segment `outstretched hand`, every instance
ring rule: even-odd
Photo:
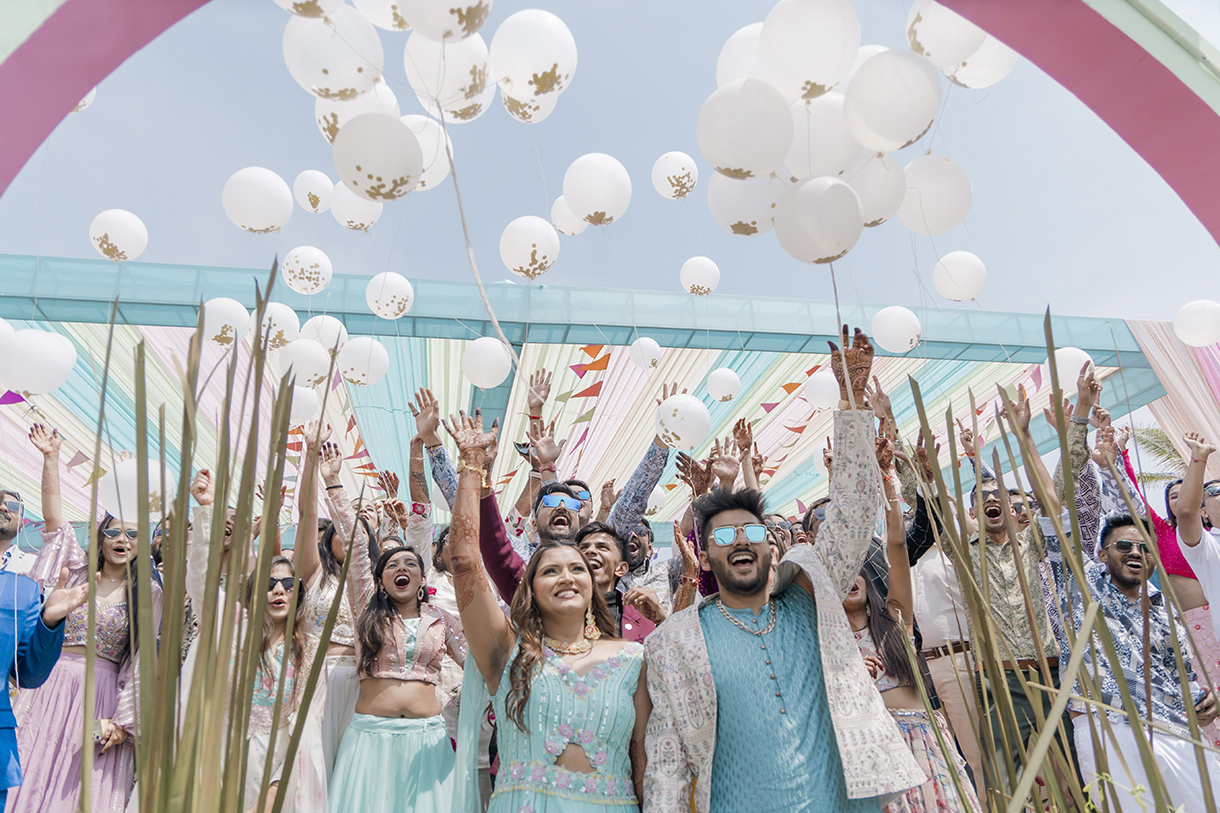
[[[531,374],[527,394],[527,406],[531,417],[541,418],[541,411],[550,393],[552,374],[545,369],[541,369]]]
[[[1216,445],[1206,440],[1204,436],[1197,432],[1189,432],[1184,435],[1184,440],[1190,452],[1190,462],[1202,462],[1206,461],[1208,457],[1216,451]]]
[[[63,440],[56,429],[49,430],[41,424],[34,424],[29,431],[29,439],[44,457],[50,457],[58,454]]]
[[[70,576],[69,568],[61,568],[56,588],[47,595],[43,605],[42,618],[45,625],[52,628],[57,625],[73,611],[83,605],[87,599],[88,593],[88,583],[84,582],[72,588],[66,586]],[[100,569],[96,578],[100,584],[101,573]]]
[[[408,407],[415,419],[417,432],[427,446],[433,447],[441,443],[439,431],[440,420],[439,403],[430,389],[420,388],[415,397],[415,405],[408,401]]]
[[[458,417],[452,415],[444,424],[446,430],[457,444],[460,458],[468,464],[479,466],[484,464],[489,449],[496,439],[498,432],[498,420],[494,422],[489,431],[484,431],[482,422],[481,409],[476,409],[474,418],[461,411]]]
[[[209,470],[205,468],[198,471],[193,480],[189,490],[191,496],[202,506],[210,506],[214,503],[215,483]]]
[[[678,477],[690,487],[693,499],[697,499],[709,490],[712,478],[712,466],[711,461],[699,462],[684,452],[680,452],[675,461]]]
[[[539,423],[530,422],[531,462],[539,469],[555,469],[566,445],[567,439],[556,442],[555,437],[556,420],[552,420],[550,424],[544,427]]]
[[[865,407],[865,391],[868,384],[875,350],[865,334],[859,328],[855,328],[851,346],[848,346],[849,340],[848,325],[842,325],[841,339],[842,349],[833,342],[828,342],[831,353],[831,367],[840,386],[841,400],[848,400],[848,388],[850,387],[857,407]]]

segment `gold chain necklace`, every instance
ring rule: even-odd
[[[770,602],[769,620],[767,626],[761,630],[753,630],[748,627],[729,612],[720,599],[718,597],[717,605],[721,613],[733,624],[742,630],[752,635],[760,637],[771,632],[776,624],[777,616],[777,609],[774,597]]]
[[[546,647],[559,654],[576,655],[581,655],[586,654],[592,649],[593,643],[585,637],[570,645],[564,644],[548,636],[543,636],[543,642]]]

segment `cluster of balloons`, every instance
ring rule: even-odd
[[[35,395],[48,393],[62,386],[69,378],[76,364],[77,354],[74,343],[66,336],[56,332],[31,329],[16,330],[5,319],[0,319],[0,394],[11,391]]]

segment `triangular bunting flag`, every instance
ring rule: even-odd
[[[603,371],[609,368],[610,353],[598,359],[585,365],[584,366],[585,371]]]
[[[798,382],[793,382],[791,383],[787,383],[782,386],[786,393],[791,394],[802,385]]]
[[[572,422],[574,424],[591,421],[594,412],[597,407],[593,407],[581,415]]]
[[[583,379],[586,369],[585,365],[580,364],[570,366],[570,369],[576,373],[578,377]]]
[[[375,465],[371,462],[365,463],[355,467],[355,470],[376,470]]]
[[[768,413],[776,407],[779,403],[764,403],[760,406]]]
[[[88,461],[89,459],[84,453],[78,450],[67,465],[67,470],[69,471],[76,466]]]
[[[603,381],[598,381],[598,382],[582,391],[574,394],[572,397],[576,398],[589,397],[594,397],[599,395],[602,387]]]
[[[571,448],[575,448],[579,446],[587,439],[589,432],[589,427],[586,427],[580,438],[577,441]]]
[[[797,506],[799,513],[803,516],[807,510],[805,506],[802,501],[798,497],[797,501]]]
[[[362,450],[345,459],[352,460],[371,457],[368,449],[362,449]]]
[[[567,400],[572,397],[574,389],[569,391],[558,396],[553,400],[557,403],[566,403]]]
[[[349,434],[356,426],[356,420],[353,414],[349,419],[349,422],[345,434]]]
[[[501,479],[498,483],[500,485],[504,485],[512,481],[512,480],[517,474],[520,469],[519,468],[511,472]]]
[[[1039,390],[1042,385],[1042,365],[1038,365],[1033,368],[1031,379],[1035,392]]]
[[[581,350],[592,358],[596,358],[603,348],[603,345],[590,345],[580,348]]]
[[[25,400],[19,393],[11,391],[6,391],[0,395],[0,405],[6,405],[20,403]]]
[[[785,425],[784,428],[799,435],[808,425],[808,423],[805,423],[798,426],[789,426]]]
[[[98,479],[105,474],[105,471],[100,468],[95,468],[93,472],[83,485],[90,486]]]
[[[824,365],[815,365],[810,369],[806,373],[807,376],[811,376],[820,369]]]
[[[297,442],[287,443],[286,445],[286,449],[292,451],[301,451],[303,447],[303,441],[295,441]]]
[[[678,484],[666,484],[662,486],[665,490],[672,490],[676,488]]]

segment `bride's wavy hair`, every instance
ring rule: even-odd
[[[587,560],[582,552],[571,544],[557,541],[547,541],[539,545],[527,565],[510,607],[510,620],[520,641],[519,649],[510,666],[509,675],[510,686],[505,701],[506,715],[524,733],[529,733],[524,717],[530,695],[533,676],[540,668],[543,656],[542,650],[544,633],[542,619],[532,587],[533,581],[545,554],[556,549],[574,550],[583,562],[592,584],[592,609],[595,622],[604,639],[618,639],[620,634],[605,598],[597,589]]]

